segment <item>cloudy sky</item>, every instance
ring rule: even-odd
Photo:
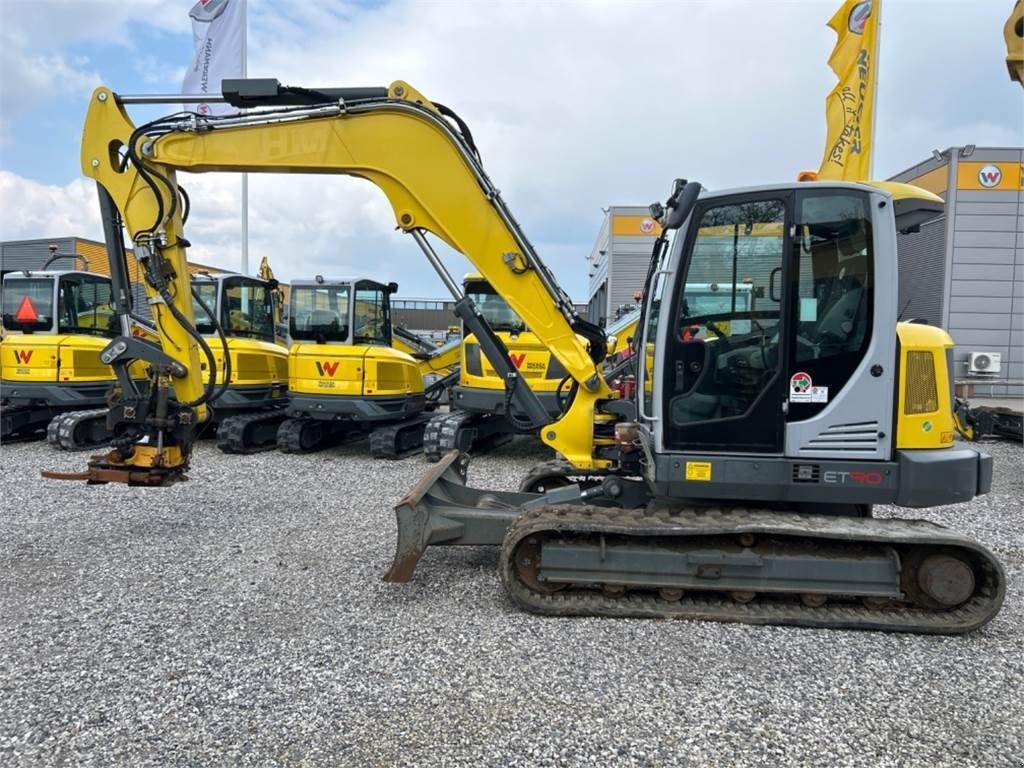
[[[646,204],[666,196],[673,178],[685,177],[715,188],[792,180],[798,170],[818,168],[824,142],[824,99],[835,80],[826,63],[836,37],[826,24],[840,0],[720,0],[540,2],[249,0],[249,75],[305,86],[385,85],[400,78],[456,110],[469,123],[490,174],[538,250],[574,299],[586,300],[586,260],[607,205]],[[0,240],[77,235],[101,240],[94,187],[80,176],[78,155],[82,120],[91,89],[101,82],[122,93],[176,93],[193,52],[188,0],[0,0]],[[1006,74],[1002,28],[1013,0],[887,0],[884,8],[874,175],[887,178],[941,148],[959,144],[1020,145],[1024,139],[1024,96]],[[279,278],[364,274],[398,281],[405,296],[442,296],[444,289],[409,238],[396,232],[388,201],[368,182],[344,178],[253,176],[250,186],[250,265],[267,254]],[[237,176],[209,175],[186,180],[194,203],[188,231],[194,259],[230,269],[239,264],[239,181]],[[468,265],[450,253],[449,266],[459,276]]]

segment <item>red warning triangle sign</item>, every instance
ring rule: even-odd
[[[38,322],[38,316],[37,311],[29,296],[25,296],[15,314],[15,321],[18,323],[34,323]]]

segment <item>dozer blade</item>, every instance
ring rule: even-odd
[[[428,546],[437,544],[454,545],[501,545],[507,530],[524,509],[541,497],[536,494],[471,489],[465,486],[469,457],[452,450],[440,460],[395,507],[397,522],[397,541],[394,561],[384,577],[386,582],[406,582],[412,579],[417,563]]]

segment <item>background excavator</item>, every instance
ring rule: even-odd
[[[1001,607],[1006,578],[997,559],[980,544],[932,522],[871,517],[874,503],[923,508],[969,500],[990,490],[992,459],[976,448],[954,445],[949,335],[937,328],[897,323],[896,234],[940,213],[943,201],[927,191],[897,183],[804,182],[709,193],[698,182],[677,180],[667,201],[650,208],[662,228],[652,259],[637,343],[638,375],[635,400],[620,399],[601,375],[608,345],[603,330],[581,319],[489,180],[465,121],[400,80],[387,88],[287,88],[272,80],[224,81],[224,98],[237,108],[260,110],[213,118],[180,113],[135,127],[124,108],[147,97],[120,97],[103,86],[92,94],[83,134],[82,171],[98,182],[104,221],[123,220],[153,298],[167,303],[159,346],[121,336],[101,353],[123,384],[113,411],[127,441],[92,459],[83,473],[46,473],[48,477],[157,486],[184,480],[197,427],[205,420],[215,383],[200,370],[200,343],[187,291],[186,250],[177,186],[178,172],[333,172],[363,177],[379,186],[392,204],[399,228],[410,234],[456,299],[455,310],[500,377],[519,375],[503,344],[441,262],[427,237],[431,233],[465,255],[554,355],[570,377],[567,409],[555,422],[526,384],[513,386],[517,407],[540,428],[541,439],[565,458],[570,484],[539,495],[466,488],[467,459],[454,451],[437,464],[397,506],[397,551],[387,581],[408,581],[428,546],[499,545],[499,571],[511,598],[525,610],[552,615],[649,616],[936,633],[964,633],[985,624]],[[749,310],[691,308],[686,286],[709,283],[752,285],[761,302]],[[149,364],[148,384],[133,389],[125,372],[139,359]],[[107,227],[112,263],[123,251],[120,231]],[[126,162],[109,150],[123,146]]]
[[[378,458],[399,458],[421,450],[429,400],[424,387],[424,372],[433,372],[434,358],[423,355],[420,360],[394,348],[389,299],[399,286],[362,278],[329,280],[319,277],[314,281],[293,282],[290,293],[289,332],[292,343],[289,354],[290,399],[286,418],[277,432],[277,446],[289,454],[318,450],[349,436],[370,433],[370,454]],[[434,402],[445,385],[434,382],[429,399]]]
[[[86,271],[49,269],[52,262],[65,258],[83,258],[56,253],[56,247],[52,245],[50,257],[40,270],[19,270],[6,273],[3,278],[2,320],[4,333],[0,346],[0,398],[2,405],[0,440],[49,438],[54,444],[57,440],[58,417],[104,406],[109,389],[114,382],[114,372],[100,360],[100,353],[110,340],[121,333],[142,333],[144,327],[136,317],[125,316],[123,320],[113,313],[111,282],[106,276]],[[135,365],[130,374],[137,379],[145,379],[144,365]]]
[[[193,310],[197,318],[197,328],[211,346],[219,389],[214,401],[217,444],[221,450],[231,453],[246,453],[273,448],[276,444],[277,425],[284,417],[287,388],[287,349],[277,342],[274,325],[274,282],[230,273],[209,274],[197,273],[192,276]],[[105,375],[102,396],[94,397],[89,408],[84,404],[56,415],[50,420],[46,429],[47,440],[52,446],[65,450],[82,450],[104,445],[115,436],[108,424],[107,397],[114,380],[113,370],[98,359],[103,342],[95,346],[95,364]],[[96,274],[90,282],[107,298],[98,316],[104,328],[117,326],[111,298],[115,292],[110,278]],[[156,340],[157,331],[150,322],[134,315],[131,319],[132,336]],[[136,366],[133,375],[137,381],[145,379],[144,366]],[[214,324],[206,307],[219,319]],[[110,329],[105,336],[111,338],[117,334]],[[205,371],[209,363],[200,366]]]
[[[536,435],[538,427],[516,410],[512,387],[524,381],[540,400],[552,419],[556,419],[567,405],[566,395],[571,379],[556,358],[508,304],[479,273],[470,273],[463,278],[463,292],[475,305],[491,329],[501,340],[517,369],[517,376],[510,380],[501,377],[481,352],[481,345],[472,333],[462,339],[461,362],[458,384],[453,387],[449,413],[436,414],[428,423],[424,438],[424,455],[431,461],[437,461],[451,450],[478,452],[508,442],[518,432]],[[606,332],[610,341],[605,375],[610,380],[627,374],[631,366],[621,365],[620,355],[627,351],[639,317],[639,310],[624,316],[610,325]]]

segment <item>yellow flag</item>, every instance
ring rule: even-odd
[[[871,162],[873,117],[877,73],[878,25],[881,0],[846,0],[827,25],[838,34],[837,44],[828,62],[840,80],[826,98],[827,135],[824,156],[818,175],[818,179],[855,181],[869,179]]]

